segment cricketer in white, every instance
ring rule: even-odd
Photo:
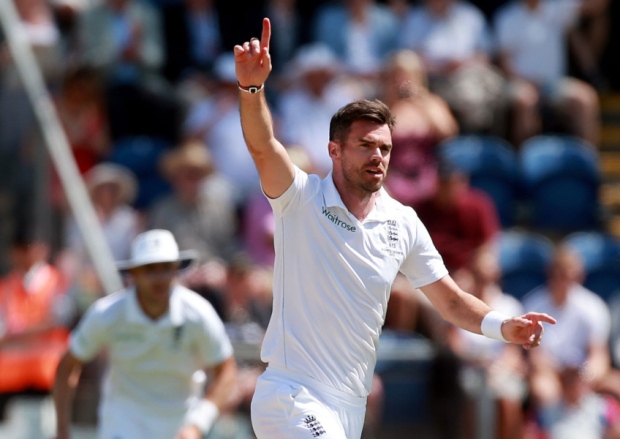
[[[119,263],[119,268],[131,274],[134,285],[97,301],[91,305],[72,334],[69,348],[58,367],[53,393],[57,416],[57,439],[71,439],[71,409],[73,393],[83,365],[102,351],[107,350],[107,372],[99,408],[98,439],[199,439],[211,428],[234,386],[236,377],[236,365],[231,344],[222,322],[210,303],[196,293],[176,283],[177,272],[197,256],[191,251],[180,252],[171,231],[154,229],[143,233],[132,242],[132,259]],[[212,376],[205,395],[194,393],[193,375],[202,369]]]
[[[449,276],[425,229],[414,212],[389,197],[382,187],[389,164],[394,120],[385,104],[378,101],[356,101],[340,109],[331,120],[328,150],[333,163],[332,173],[322,181],[301,171],[293,165],[284,147],[274,136],[271,117],[263,91],[271,69],[269,42],[271,31],[269,19],[264,19],[261,40],[255,38],[234,48],[240,99],[241,122],[247,145],[257,167],[263,191],[273,207],[276,220],[275,253],[274,309],[263,346],[262,357],[269,367],[258,381],[252,404],[252,423],[258,439],[358,439],[362,432],[366,401],[376,360],[376,350],[391,285],[400,270],[427,296],[444,319],[466,330],[532,348],[540,344],[544,322],[556,323],[551,316],[534,312],[515,317],[501,315],[473,296],[461,290]]]

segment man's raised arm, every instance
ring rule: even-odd
[[[294,167],[284,147],[274,136],[272,118],[264,94],[265,83],[271,71],[271,60],[269,52],[269,44],[271,33],[271,27],[269,19],[265,18],[263,22],[261,40],[254,38],[242,45],[235,45],[234,50],[237,78],[239,85],[241,122],[245,140],[249,151],[253,158],[259,174],[263,190],[268,197],[276,198],[283,194],[292,183],[294,176]]]

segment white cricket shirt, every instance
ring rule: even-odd
[[[72,354],[83,361],[89,361],[105,348],[108,353],[108,371],[105,382],[100,413],[106,412],[106,406],[121,405],[145,414],[144,419],[155,418],[166,418],[172,421],[182,419],[188,406],[192,390],[192,374],[197,370],[218,364],[230,357],[233,351],[222,322],[210,303],[189,289],[176,285],[171,293],[169,312],[156,321],[150,319],[141,311],[134,288],[129,288],[98,300],[88,310],[71,336],[70,349]]]
[[[270,200],[276,221],[273,312],[263,343],[261,357],[264,362],[300,373],[346,393],[364,397],[369,393],[376,360],[376,352],[392,283],[400,270],[417,288],[445,277],[447,271],[425,228],[413,210],[394,200],[382,189],[372,212],[361,222],[347,210],[334,186],[331,173],[324,180],[297,169],[294,182],[281,197]]]

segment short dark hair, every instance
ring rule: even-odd
[[[381,125],[387,125],[392,133],[395,125],[395,119],[387,105],[378,99],[372,101],[363,99],[352,102],[339,109],[332,117],[330,122],[329,137],[329,141],[344,141],[350,132],[351,126],[355,121],[362,120],[366,120]]]

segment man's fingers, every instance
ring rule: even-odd
[[[269,49],[271,33],[271,26],[270,21],[268,18],[264,18],[263,21],[261,40],[260,42],[261,48],[265,48]]]
[[[261,51],[260,44],[257,38],[252,38],[250,41],[251,52],[252,56],[257,55],[259,55]]]
[[[535,319],[536,321],[543,322],[551,324],[554,324],[558,321],[552,317],[547,314],[543,313],[529,313],[524,317],[531,319]]]
[[[241,55],[246,52],[245,51],[242,46],[238,45],[235,45],[234,48],[234,54],[237,55]]]
[[[554,325],[558,322],[555,319],[548,314],[537,312],[530,312],[521,317],[521,318],[533,321],[534,322],[540,322],[549,323],[553,325]]]

